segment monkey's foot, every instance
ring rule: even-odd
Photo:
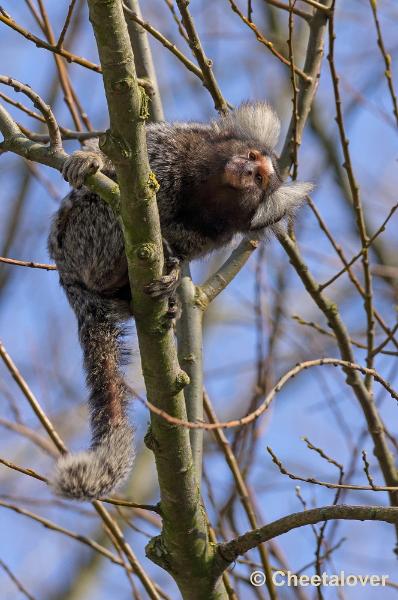
[[[168,298],[168,307],[165,317],[171,321],[173,326],[175,325],[177,320],[180,318],[181,314],[181,305],[177,297],[174,294]]]
[[[154,298],[167,298],[174,294],[177,288],[179,283],[179,279],[180,269],[174,269],[167,275],[165,275],[153,281],[145,286],[144,291],[149,295]]]
[[[169,298],[173,296],[179,284],[181,269],[179,260],[173,257],[167,259],[166,262],[167,274],[153,281],[145,286],[144,291],[153,298]]]
[[[62,174],[65,180],[69,182],[71,186],[77,189],[81,188],[83,186],[85,178],[95,173],[103,168],[103,162],[98,153],[85,151],[76,151],[67,158],[62,168]]]

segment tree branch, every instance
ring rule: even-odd
[[[125,16],[133,14],[138,19],[127,19],[127,25],[132,46],[138,78],[151,81],[152,89],[149,120],[157,122],[164,120],[164,115],[155,68],[153,63],[152,54],[146,29],[140,24],[141,16],[141,10],[139,0],[125,0],[124,4]]]
[[[83,57],[78,56],[57,45],[52,45],[34,35],[14,21],[10,15],[0,6],[0,21],[12,29],[20,34],[28,40],[34,43],[38,48],[42,48],[59,55],[65,58],[69,62],[75,63],[98,73],[102,72],[100,65],[95,64]],[[151,82],[146,80],[140,79],[138,84],[146,89],[147,93],[151,96],[152,87]]]
[[[190,382],[185,391],[185,395],[187,407],[187,417],[189,421],[203,423],[203,374],[202,343],[203,311],[201,306],[197,301],[196,288],[192,281],[189,266],[184,267],[183,274],[179,290],[182,312],[177,324],[178,348],[179,361],[181,366],[189,376]],[[190,430],[190,436],[193,458],[198,485],[200,486],[202,470],[203,430],[199,429]]]
[[[343,520],[380,521],[398,525],[398,508],[393,507],[337,505],[335,506],[327,506],[303,511],[286,516],[260,528],[252,530],[229,542],[219,545],[218,549],[221,566],[220,571],[224,570],[227,565],[234,561],[237,557],[264,542],[302,526],[314,524],[328,520],[339,519]]]
[[[0,105],[0,130],[4,136],[4,140],[0,145],[0,151],[11,151],[21,156],[26,159],[35,161],[61,171],[64,163],[68,156],[63,150],[52,150],[43,144],[35,142],[27,138],[21,131],[10,115],[2,105]],[[119,185],[102,173],[99,172],[85,179],[85,185],[92,191],[98,194],[116,211],[120,200]]]
[[[110,118],[110,130],[100,147],[111,159],[115,167],[120,189],[120,212],[130,279],[133,305],[142,365],[148,400],[161,409],[167,408],[176,418],[186,418],[185,400],[182,390],[190,380],[179,367],[173,332],[165,322],[164,315],[166,308],[164,300],[150,299],[143,289],[146,284],[161,276],[163,267],[162,240],[155,195],[158,183],[149,168],[146,145],[145,122],[147,111],[145,99],[138,87],[133,56],[123,12],[122,0],[88,0],[90,18],[97,42]],[[159,478],[163,524],[162,535],[151,540],[147,547],[147,556],[172,574],[185,598],[226,598],[222,582],[214,588],[214,581],[208,577],[215,550],[209,543],[207,522],[200,500],[200,492],[196,482],[188,430],[177,428],[155,415],[151,415],[151,428],[146,438],[147,445],[154,451]]]
[[[178,49],[176,45],[169,41],[161,32],[156,29],[149,23],[145,21],[139,16],[127,7],[124,7],[126,18],[127,16],[128,22],[133,21],[138,24],[149,33],[167,49],[190,71],[196,75],[202,82],[204,81],[203,74],[200,68],[187,58],[183,52]]]
[[[187,33],[190,47],[198,63],[202,73],[204,85],[208,90],[214,100],[215,108],[221,113],[227,112],[228,106],[219,87],[212,68],[213,64],[211,60],[206,56],[196,29],[194,21],[189,11],[188,6],[189,2],[185,0],[176,0],[181,16],[183,24]]]

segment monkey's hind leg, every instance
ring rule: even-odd
[[[177,303],[175,296],[176,291],[180,282],[181,272],[181,264],[180,259],[175,256],[169,244],[165,238],[163,238],[163,247],[165,259],[165,266],[166,274],[158,279],[154,280],[145,286],[144,291],[149,295],[155,298],[158,297],[169,299],[169,310],[171,316]],[[176,310],[172,318],[174,317],[178,310]]]

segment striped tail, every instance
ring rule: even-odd
[[[51,486],[57,495],[78,499],[94,499],[108,495],[125,480],[131,470],[134,457],[132,444],[133,430],[128,421],[127,414],[127,390],[120,370],[120,366],[126,354],[122,347],[123,328],[120,315],[117,311],[115,302],[90,291],[79,283],[63,284],[68,298],[77,316],[80,342],[83,350],[87,382],[90,391],[89,404],[91,419],[92,440],[90,450],[78,453],[67,455],[59,459]]]

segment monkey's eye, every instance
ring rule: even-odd
[[[256,174],[255,177],[256,182],[260,184],[262,184],[263,180],[263,178],[260,174]]]
[[[256,161],[257,160],[257,156],[255,152],[251,151],[249,151],[248,154],[248,159],[252,161]]]

